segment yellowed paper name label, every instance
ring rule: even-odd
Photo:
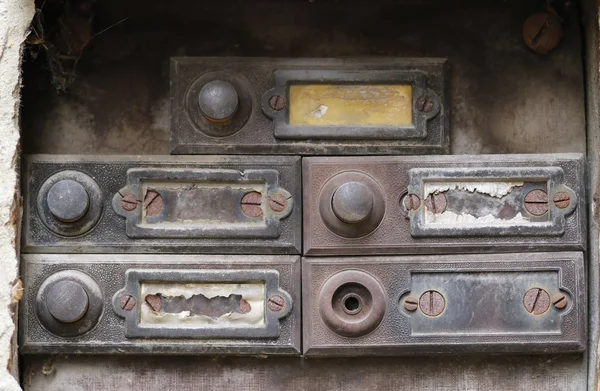
[[[319,85],[290,85],[289,94],[290,105],[289,112],[289,125],[320,126],[381,126],[398,127],[412,125],[412,85]]]

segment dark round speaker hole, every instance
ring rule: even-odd
[[[353,295],[347,295],[343,300],[343,306],[345,311],[349,314],[355,314],[361,311],[361,301],[357,296]]]

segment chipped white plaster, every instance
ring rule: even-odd
[[[503,225],[513,225],[521,223],[527,223],[530,221],[520,213],[519,213],[514,217],[510,219],[501,219],[490,214],[482,217],[478,217],[468,214],[457,214],[451,211],[444,211],[443,213],[435,214],[425,210],[425,220],[427,224],[439,224],[455,226],[458,224],[465,225],[465,224],[472,225],[477,225],[488,226],[493,223],[494,226]]]
[[[473,193],[475,192],[483,194],[487,194],[494,197],[501,198],[511,192],[514,187],[519,187],[524,185],[524,182],[496,182],[492,181],[484,182],[475,182],[470,181],[466,182],[445,182],[425,183],[424,188],[424,199],[430,194],[436,194],[445,192],[451,190],[456,190],[467,191]]]
[[[317,109],[313,110],[310,114],[316,118],[322,118],[326,113],[328,109],[328,106],[324,105],[321,104]]]
[[[15,331],[13,316],[16,307],[15,303],[20,295],[20,290],[13,287],[18,285],[18,227],[20,223],[20,197],[18,192],[19,134],[19,117],[22,49],[34,12],[34,2],[30,0],[0,0],[0,181],[1,185],[0,190],[0,237],[0,271],[0,362],[0,390],[7,391],[20,390],[19,384],[9,371],[8,366],[16,367],[17,363],[10,360],[15,356],[16,345],[12,344]]]

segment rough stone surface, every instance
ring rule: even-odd
[[[15,328],[13,316],[16,309],[14,302],[18,299],[19,291],[17,283],[18,277],[18,256],[17,244],[20,209],[20,198],[18,192],[19,126],[20,93],[21,75],[20,69],[22,49],[34,11],[34,3],[30,0],[0,0],[0,184],[0,255],[0,304],[0,365],[0,389],[5,391],[20,390],[20,385],[10,372],[16,373],[17,367],[14,340]]]

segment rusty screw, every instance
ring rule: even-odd
[[[556,292],[558,293],[553,294],[551,300],[556,309],[562,309],[566,307],[568,303],[568,301],[565,295],[560,292]]]
[[[144,205],[146,209],[146,216],[154,216],[158,214],[162,210],[163,206],[163,199],[161,195],[157,192],[153,190],[148,190],[144,199]]]
[[[559,19],[554,15],[549,12],[541,12],[533,14],[527,18],[523,25],[523,38],[527,46],[536,53],[545,54],[555,48],[559,43],[563,35],[563,29]]]
[[[434,103],[430,96],[422,96],[417,99],[416,103],[416,107],[420,112],[424,112],[426,113],[430,112],[433,109]]]
[[[120,308],[126,311],[130,311],[135,307],[136,303],[136,299],[132,296],[128,294],[122,294],[119,298],[119,302]]]
[[[419,300],[419,306],[421,310],[425,315],[433,317],[441,314],[445,308],[445,300],[443,296],[437,291],[432,290],[426,292],[422,294]]]
[[[411,210],[415,210],[419,208],[421,203],[420,199],[417,195],[413,194],[407,194],[404,198],[403,202],[406,209],[410,211]]]
[[[285,302],[283,298],[284,297],[282,297],[278,295],[275,295],[270,297],[267,304],[269,309],[274,312],[279,312],[283,310]]]
[[[434,194],[431,194],[426,198],[425,203],[426,209],[435,214],[439,214],[443,213],[446,209],[447,205],[447,199],[444,193],[438,193]]]
[[[272,109],[276,111],[280,111],[285,107],[286,103],[285,99],[283,96],[279,95],[272,95],[269,100],[269,104]]]
[[[554,198],[553,200],[555,204],[557,207],[562,209],[567,208],[570,204],[570,197],[568,193],[564,192],[560,192],[556,193]]]
[[[162,308],[162,301],[159,295],[153,295],[149,294],[151,295],[146,295],[145,300],[146,304],[155,312],[160,312]]]
[[[418,308],[418,301],[415,297],[411,296],[410,296],[406,298],[404,302],[404,308],[409,311],[413,312],[414,311]]]
[[[136,198],[133,194],[127,194],[122,197],[121,203],[121,207],[126,211],[132,211],[136,209],[137,207],[138,202]]]
[[[548,196],[546,192],[542,190],[537,189],[531,191],[525,196],[524,201],[524,206],[527,211],[532,215],[536,216],[540,216],[544,214],[548,211]]]
[[[244,195],[241,201],[241,208],[243,213],[247,216],[253,218],[261,216],[263,212],[261,205],[262,205],[262,194],[258,192],[253,191],[248,193]]]
[[[277,193],[269,197],[269,205],[271,209],[275,212],[281,212],[285,209],[287,205],[287,201],[286,197],[282,194],[281,193]]]
[[[544,290],[539,288],[532,288],[526,292],[523,301],[524,306],[526,310],[530,313],[534,315],[540,315],[544,313],[549,309],[550,303],[550,297],[548,293]]]
[[[241,299],[240,302],[240,310],[242,314],[245,314],[250,312],[251,310],[251,306],[249,302],[244,299]]]

